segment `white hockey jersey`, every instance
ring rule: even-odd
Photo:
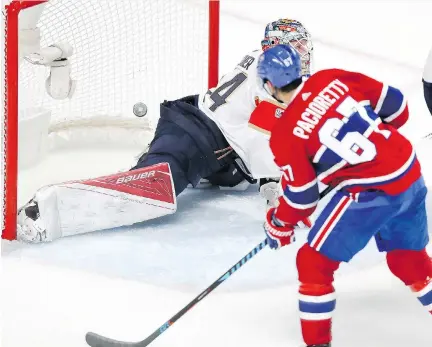
[[[257,60],[262,51],[257,50],[245,56],[232,72],[225,74],[220,80],[217,86],[200,95],[199,100],[199,108],[211,119],[215,122],[222,132],[230,145],[240,157],[252,175],[256,179],[267,177],[280,177],[279,167],[274,163],[273,156],[269,145],[270,131],[275,121],[284,111],[286,105],[279,103],[265,91],[257,75]],[[269,117],[270,113],[274,117]]]

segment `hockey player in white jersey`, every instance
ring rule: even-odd
[[[243,184],[245,180],[253,183],[260,179],[260,193],[271,203],[277,201],[277,184],[268,179],[279,177],[279,168],[275,165],[268,141],[272,124],[282,113],[286,105],[270,96],[262,86],[256,74],[257,57],[265,49],[281,43],[289,44],[297,50],[302,58],[303,75],[310,75],[312,48],[311,36],[299,21],[287,19],[281,19],[266,25],[264,38],[261,43],[262,49],[247,54],[231,71],[223,76],[216,87],[197,95],[188,96],[174,101],[166,101],[161,104],[160,116],[154,137],[146,153],[141,156],[135,166],[129,171],[108,176],[53,185],[41,188],[29,202],[18,211],[18,239],[30,242],[50,241],[62,237],[133,224],[176,212],[176,197],[189,185],[195,186],[204,178],[212,184],[227,187],[235,187]],[[268,118],[268,112],[274,113],[274,118]]]

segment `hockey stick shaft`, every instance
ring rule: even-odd
[[[163,324],[149,336],[145,340],[138,342],[124,342],[115,340],[90,332],[86,333],[86,341],[89,346],[94,347],[143,347],[147,346],[163,333],[179,319],[221,284],[267,245],[267,239],[265,239],[221,276],[188,304],[166,322]]]
[[[125,342],[112,339],[102,336],[92,332],[88,332],[86,335],[86,341],[89,346],[94,347],[146,347],[158,337],[162,334],[172,325],[199,302],[203,299],[227,279],[268,244],[268,240],[265,239],[221,276],[188,304],[151,334],[145,340],[137,342]],[[320,193],[320,200],[332,191],[333,187],[329,186],[324,191]]]

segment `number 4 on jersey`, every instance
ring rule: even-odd
[[[217,108],[223,105],[227,102],[227,98],[247,79],[247,75],[242,72],[233,77],[232,79],[224,83],[213,90],[208,90],[207,94],[213,102],[213,103],[209,108],[210,111],[215,112]]]

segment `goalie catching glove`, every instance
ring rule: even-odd
[[[267,209],[271,208],[272,207],[277,207],[279,204],[278,199],[280,195],[279,192],[279,179],[263,178],[262,177],[259,181],[259,190],[260,196],[264,198],[267,202]]]
[[[295,227],[306,227],[310,228],[312,224],[309,218],[306,218],[300,222],[296,225],[285,223],[281,221],[275,217],[275,212],[276,208],[270,208],[267,213],[266,218],[264,225],[264,230],[266,234],[269,246],[273,249],[278,249],[282,247],[290,244],[295,241]]]

